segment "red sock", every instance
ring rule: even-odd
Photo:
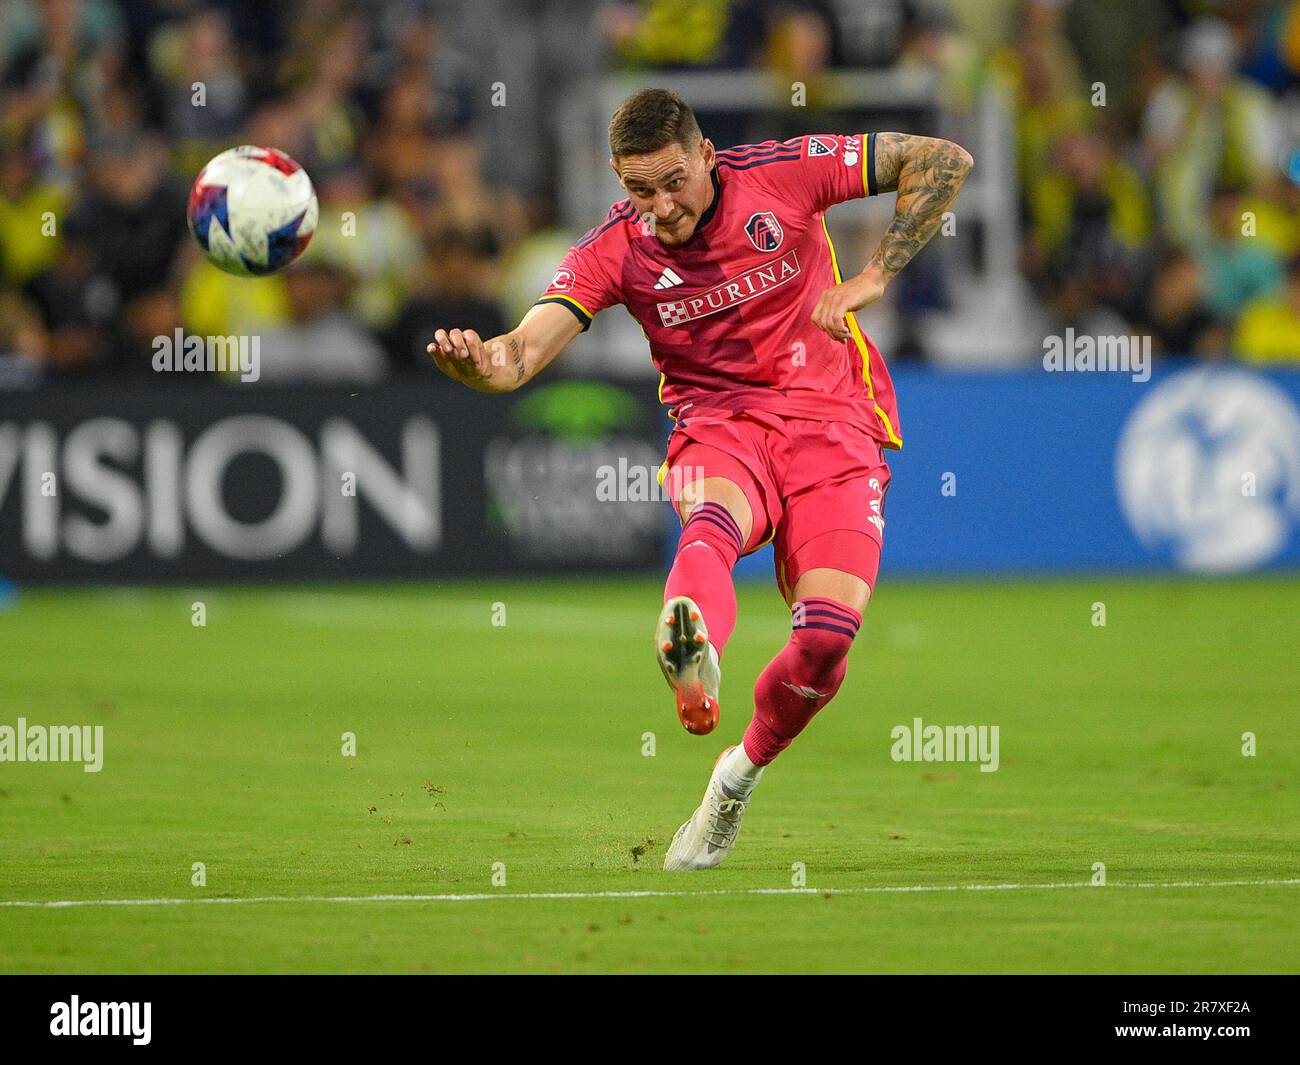
[[[743,737],[745,752],[754,765],[766,766],[803,730],[811,719],[837,692],[847,671],[847,655],[861,622],[861,615],[848,606],[823,597],[808,597],[792,605],[794,622],[790,639],[759,677],[755,689],[755,713]]]
[[[728,510],[719,503],[705,502],[695,507],[682,530],[674,562],[667,579],[664,592],[664,600],[680,595],[690,596],[700,608],[711,642],[720,655],[735,626],[737,609],[732,572],[743,546],[741,531]]]

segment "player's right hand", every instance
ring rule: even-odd
[[[474,330],[437,329],[433,342],[426,347],[440,369],[453,379],[472,386],[488,381],[492,375],[492,363],[483,341]]]

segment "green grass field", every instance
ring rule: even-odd
[[[1300,884],[1259,884],[1300,877],[1300,584],[1292,579],[1207,582],[884,583],[856,644],[842,692],[762,780],[732,859],[717,871],[666,875],[659,868],[665,843],[698,802],[716,752],[744,729],[756,674],[787,636],[789,617],[772,587],[741,586],[739,627],[726,655],[722,726],[703,740],[680,730],[650,647],[661,581],[489,582],[319,588],[30,591],[0,615],[0,724],[103,724],[105,763],[97,775],[70,764],[0,763],[0,900],[182,899],[186,904],[0,909],[0,970],[8,972],[475,971],[1300,972]],[[998,724],[1002,765],[894,763],[889,730],[918,716],[935,725]],[[489,895],[464,901],[269,901],[217,906],[188,900],[381,895]],[[998,891],[866,891],[862,889],[1026,885]],[[539,898],[535,894],[673,892],[681,895]],[[793,863],[804,863],[808,893],[791,893]],[[1088,886],[1096,862],[1106,863],[1107,887]],[[207,626],[191,625],[191,603],[206,603]],[[191,886],[192,863],[206,863],[206,887]],[[356,734],[356,757],[341,754],[343,733]],[[1106,603],[1107,626],[1091,624],[1096,601]],[[1257,736],[1257,755],[1242,756],[1245,731]],[[493,863],[504,863],[506,886],[493,886]],[[505,626],[493,626],[493,603],[505,604]]]

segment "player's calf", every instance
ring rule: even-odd
[[[656,627],[656,652],[661,669],[674,692],[678,717],[685,728],[696,735],[710,733],[719,721],[720,657],[726,641],[736,625],[736,602],[732,570],[745,543],[745,534],[726,506],[708,499],[693,506],[683,528],[674,562],[665,586],[665,603]]]
[[[848,667],[846,658],[861,624],[861,614],[852,608],[829,598],[808,596],[792,605],[792,632],[788,642],[763,671],[755,686],[755,714],[744,735],[744,749],[755,766],[767,766],[807,725],[812,718],[838,692]]]
[[[732,571],[745,545],[744,533],[728,509],[718,502],[705,501],[694,506],[684,524],[673,563],[665,584],[665,602],[677,597],[689,597],[697,604],[709,626],[711,638],[720,656],[736,623],[736,600]]]

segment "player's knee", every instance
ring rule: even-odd
[[[824,673],[838,666],[847,655],[855,639],[861,623],[860,616],[851,608],[826,598],[811,598],[795,602],[792,612],[792,627],[791,642],[801,664],[811,672]]]
[[[678,554],[697,545],[712,549],[729,567],[734,565],[743,549],[744,539],[741,529],[726,508],[715,502],[703,502],[694,507],[683,526],[678,548]]]
[[[840,653],[846,653],[858,633],[861,623],[861,614],[849,606],[826,597],[805,597],[792,604],[792,632],[800,636],[810,646],[823,646],[828,649],[840,648]]]
[[[838,631],[831,631],[818,627],[792,629],[791,641],[801,665],[812,672],[822,672],[836,666],[844,660],[853,644],[856,634]]]
[[[707,477],[697,482],[690,482],[683,486],[681,495],[677,502],[678,513],[688,522],[700,508],[718,508],[726,514],[727,519],[735,525],[743,540],[748,540],[754,522],[752,511],[746,491],[733,481],[720,477]]]

